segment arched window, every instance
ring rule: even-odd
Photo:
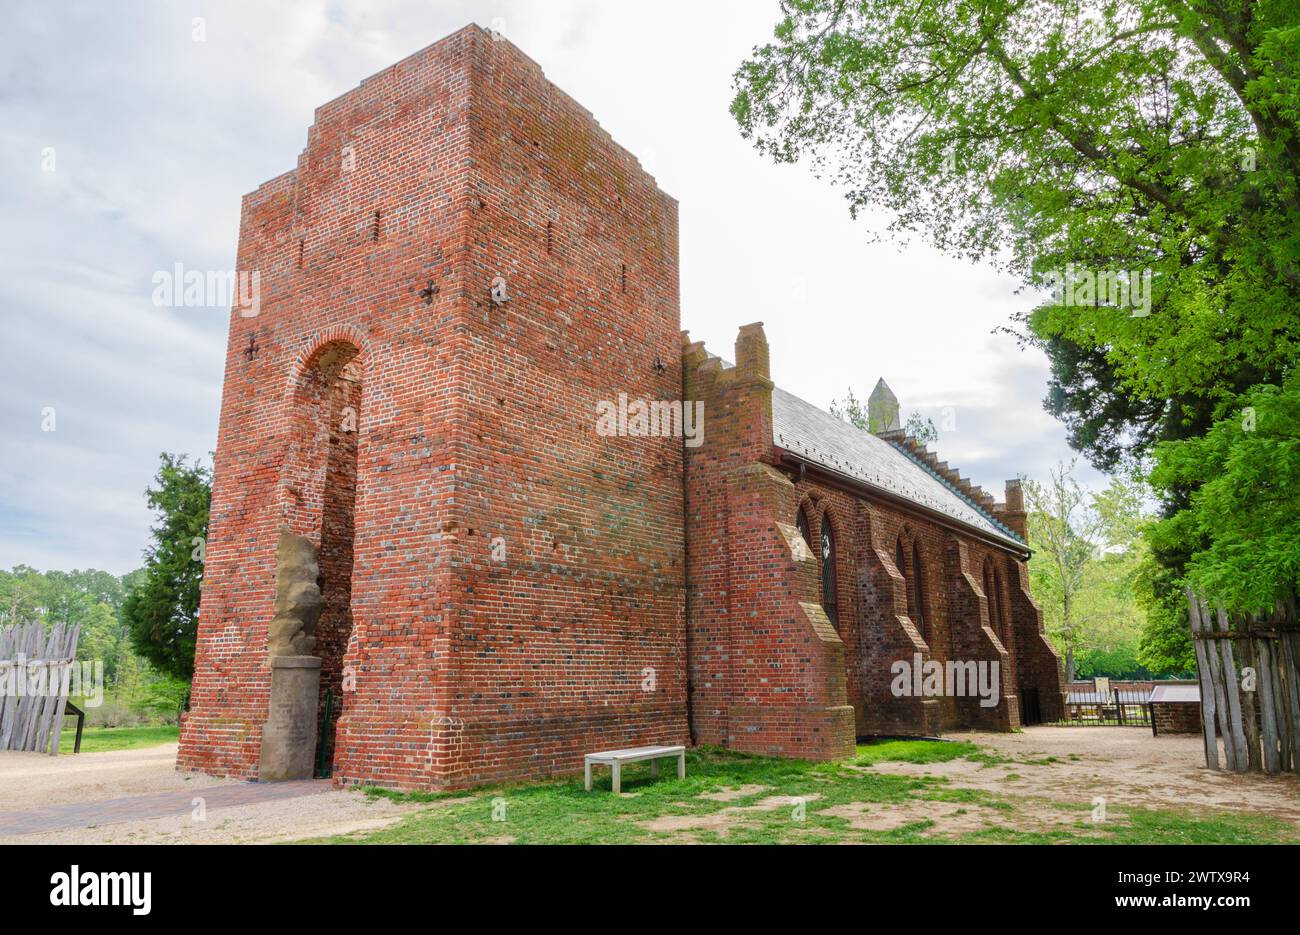
[[[912,610],[910,605],[912,598],[912,594],[908,584],[908,569],[903,541],[901,536],[896,540],[895,555],[895,564],[899,573],[903,578],[903,583],[905,599],[907,603],[907,612],[910,617]]]
[[[1009,635],[1009,621],[1006,610],[1002,602],[1002,587],[1000,573],[995,566],[993,574],[993,583],[995,596],[994,600],[997,608],[998,632],[1006,648],[1011,649],[1007,643]]]
[[[832,624],[838,627],[838,608],[836,580],[836,563],[834,533],[828,516],[823,516],[821,532],[822,578],[822,603],[824,611]]]
[[[913,620],[922,637],[926,637],[926,620],[924,594],[923,570],[918,547],[914,541],[912,549],[911,581],[913,597]]]
[[[801,506],[797,513],[797,529],[811,551],[813,547],[806,511]]]
[[[1004,626],[1001,613],[999,581],[991,559],[985,562],[984,569],[984,587],[987,600],[989,623],[992,629],[1000,636],[1004,635]]]

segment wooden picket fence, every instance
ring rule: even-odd
[[[51,755],[57,755],[69,688],[68,664],[74,662],[80,627],[57,624],[48,631],[41,622],[0,626],[0,667],[8,667],[6,691],[0,691],[0,750],[47,752]],[[43,692],[27,694],[30,684],[28,675],[46,666]]]
[[[1207,602],[1189,589],[1187,595],[1199,676],[1204,741],[1207,767],[1220,769],[1218,739],[1222,739],[1227,770],[1242,772],[1259,771],[1274,774],[1289,771],[1300,772],[1300,637],[1293,608],[1280,607],[1271,615],[1249,614],[1230,615],[1221,610],[1212,611]]]

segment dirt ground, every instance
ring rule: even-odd
[[[889,762],[861,768],[894,775],[947,777],[950,787],[977,789],[1025,798],[1025,808],[1017,810],[1017,823],[1040,824],[1071,820],[1048,803],[1093,804],[1096,796],[1105,796],[1108,806],[1222,810],[1271,815],[1300,829],[1300,777],[1240,776],[1206,770],[1199,736],[1152,737],[1148,730],[1133,728],[1034,727],[1017,734],[973,733],[950,738],[971,741],[1004,763],[962,759],[928,764]],[[0,837],[1,843],[269,843],[382,828],[429,804],[397,804],[384,799],[370,799],[355,791],[333,790],[278,800],[210,808],[204,821],[194,821],[187,808],[166,817],[125,820],[91,826]],[[239,783],[175,771],[176,743],[156,747],[58,757],[19,753],[0,754],[0,814],[143,795],[185,792]],[[957,831],[1002,819],[975,806],[919,800],[898,805],[856,803],[837,807],[835,812],[858,828],[889,829],[928,817],[943,831]],[[746,809],[729,807],[717,815],[655,819],[652,830],[688,832],[714,822],[720,829],[743,817]],[[760,791],[762,787],[708,793],[703,796],[725,802]],[[749,808],[787,808],[786,799],[772,795]]]
[[[268,843],[382,828],[421,806],[371,799],[355,791],[333,790],[327,792],[253,804],[208,808],[202,821],[195,821],[187,804],[175,815],[20,835],[0,835],[0,845],[15,843]],[[175,771],[176,743],[152,747],[55,757],[37,753],[0,753],[0,814],[45,806],[105,801],[130,796],[180,792],[240,784],[240,782]]]
[[[1203,814],[1221,811],[1269,815],[1300,830],[1300,776],[1237,775],[1205,769],[1201,737],[1177,735],[1154,738],[1146,728],[1036,727],[1014,734],[976,732],[950,735],[945,739],[969,741],[979,747],[986,757],[924,764],[885,761],[869,767],[849,766],[870,773],[947,779],[944,790],[975,789],[1016,800],[1011,811],[987,802],[935,800],[924,796],[901,802],[853,802],[825,808],[819,813],[844,818],[853,829],[887,831],[924,821],[932,823],[920,836],[945,838],[999,827],[1033,833],[1079,826],[1081,815],[1094,814],[1100,796],[1108,808],[1185,809]],[[648,830],[669,833],[673,842],[694,843],[699,832],[710,832],[723,838],[761,812],[790,804],[786,798],[771,796],[746,805],[730,805],[714,813],[663,816],[639,823]],[[701,794],[702,799],[731,802],[768,791],[762,784]],[[1103,839],[1105,825],[1095,825],[1096,837]],[[1085,830],[1079,838],[1094,836]]]
[[[948,777],[952,786],[1086,804],[1103,795],[1109,806],[1224,810],[1273,815],[1300,828],[1300,777],[1294,774],[1272,777],[1257,774],[1239,775],[1204,767],[1204,747],[1199,735],[1152,736],[1148,728],[1039,726],[1015,734],[991,733],[952,734],[949,738],[969,741],[1012,761],[985,767],[982,763],[964,759],[932,764],[880,763],[872,770],[896,775]]]
[[[161,746],[53,757],[37,752],[5,752],[0,755],[0,809],[4,811],[206,787],[228,782],[198,774],[182,774],[175,771],[176,743]]]

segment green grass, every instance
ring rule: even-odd
[[[973,743],[917,740],[889,740],[859,746],[855,764],[868,767],[883,762],[904,762],[918,764],[945,762],[955,759],[973,757],[980,752]]]
[[[326,839],[331,843],[651,843],[659,841],[692,841],[702,843],[1269,843],[1300,840],[1295,830],[1255,815],[1219,812],[1199,815],[1180,810],[1110,809],[1107,822],[1092,823],[1089,803],[1051,802],[957,787],[943,778],[891,776],[887,767],[862,768],[891,762],[932,763],[963,757],[982,764],[987,756],[971,743],[892,741],[860,746],[855,760],[842,763],[821,763],[750,756],[715,747],[688,751],[688,778],[678,781],[667,763],[660,778],[651,779],[647,763],[625,769],[622,796],[611,795],[608,771],[599,771],[594,792],[585,793],[580,777],[451,793],[400,793],[368,788],[367,795],[424,806],[390,828]],[[864,807],[873,819],[895,817],[897,828],[854,827],[853,821]],[[767,802],[777,796],[803,800],[802,809],[791,802]],[[699,797],[727,790],[727,799]]]
[[[175,726],[146,726],[148,727],[87,728],[83,731],[81,753],[92,753],[160,745],[177,741],[179,728]],[[60,739],[60,753],[72,753],[75,739],[75,722],[64,726]]]

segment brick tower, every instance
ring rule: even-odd
[[[254,779],[271,703],[267,632],[277,609],[277,539],[286,531],[308,540],[317,553],[321,602],[311,652],[320,659],[320,704],[331,694],[337,729],[327,751],[337,781],[435,789],[574,770],[587,749],[687,739],[681,438],[603,437],[596,432],[597,403],[621,398],[671,400],[681,395],[676,205],[623,149],[513,45],[473,25],[396,64],[319,109],[296,167],[243,199],[238,266],[261,276],[259,305],[231,314],[192,702],[181,732],[180,768]]]

